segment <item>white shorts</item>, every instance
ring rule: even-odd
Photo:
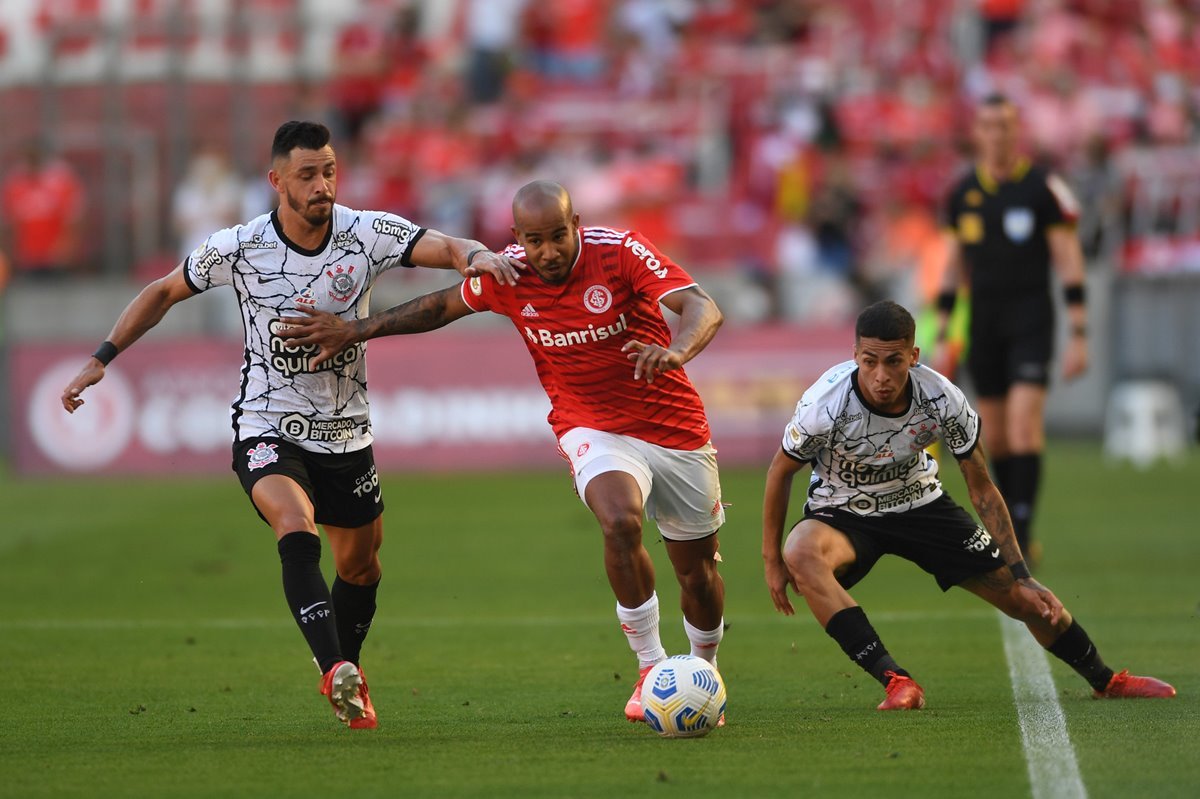
[[[725,518],[721,495],[715,448],[709,443],[696,450],[689,451],[669,449],[631,437],[584,428],[573,428],[559,440],[560,449],[571,465],[577,493],[586,502],[586,488],[591,479],[604,472],[619,471],[630,474],[640,485],[645,514],[654,519],[663,537],[672,540],[693,540],[710,536],[723,525]]]

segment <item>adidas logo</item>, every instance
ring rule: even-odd
[[[530,303],[527,303],[520,312],[522,316],[527,318],[538,317],[539,315],[538,313]]]

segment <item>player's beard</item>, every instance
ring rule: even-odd
[[[309,201],[302,201],[295,197],[289,192],[286,196],[290,208],[312,226],[316,227],[326,224],[330,219],[335,198],[332,194],[328,196],[328,204],[313,204]]]

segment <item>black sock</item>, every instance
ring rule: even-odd
[[[1104,691],[1113,676],[1113,670],[1106,666],[1089,636],[1077,621],[1073,620],[1072,625],[1065,631],[1046,649],[1052,654],[1070,666],[1097,691]]]
[[[301,631],[305,637],[322,673],[327,672],[334,664],[343,659],[339,646],[334,609],[330,593],[319,566],[321,551],[320,539],[313,533],[301,531],[287,534],[278,541],[278,549],[282,565],[282,574],[285,597]]]
[[[1006,457],[1002,458],[994,458],[991,462],[991,470],[994,483],[1002,495],[1006,498],[1008,494],[1009,472],[1009,458]]]
[[[1007,460],[1006,489],[1004,493],[1018,543],[1024,552],[1030,542],[1032,523],[1040,481],[1042,457],[1040,453],[1012,455]]]
[[[369,585],[357,585],[346,582],[338,574],[335,578],[331,593],[334,606],[336,611],[337,631],[343,657],[357,665],[359,663],[361,648],[369,629],[376,610],[376,597],[379,581]]]
[[[890,679],[885,673],[890,671],[902,676],[909,676],[907,672],[899,667],[883,645],[861,607],[854,606],[838,612],[832,616],[824,629],[841,647],[852,660],[886,687]]]

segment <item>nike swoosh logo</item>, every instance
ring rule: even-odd
[[[321,605],[326,604],[326,601],[321,601],[310,606],[306,608],[302,608],[300,611],[301,615],[305,615],[305,614]]]
[[[991,556],[994,558],[998,558],[1000,554],[1000,550],[998,548],[993,551],[992,550]]]
[[[260,285],[278,280],[280,276],[265,276],[259,275],[257,278]]]
[[[374,502],[377,504],[382,501],[381,500],[381,494],[376,494],[374,498]]]

